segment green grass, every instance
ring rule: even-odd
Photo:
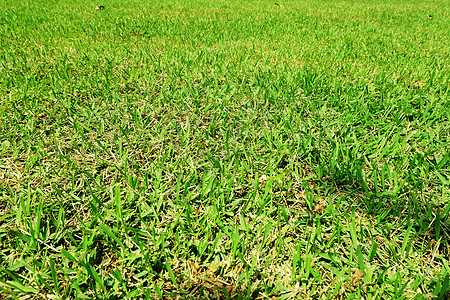
[[[389,0],[375,1],[292,1],[239,1],[176,1],[112,0],[102,4],[84,0],[22,1],[0,0],[0,299],[156,299],[161,298],[318,299],[444,299],[449,288],[450,226],[450,5],[448,1]],[[94,11],[98,4],[106,6],[104,10]]]

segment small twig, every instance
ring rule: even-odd
[[[46,246],[54,251],[58,253],[62,252],[61,251],[46,243],[40,239],[38,238],[36,238],[37,241],[42,244]],[[30,237],[31,237],[31,234],[20,228],[19,227],[19,231],[20,231],[24,234]]]

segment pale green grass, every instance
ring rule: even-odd
[[[219,299],[338,299],[444,299],[449,288],[450,132],[450,4],[446,1],[282,1],[278,7],[273,1],[110,1],[106,4],[87,1],[24,1],[0,0],[0,299],[156,299],[160,298]],[[100,11],[93,9],[100,4],[106,7]]]

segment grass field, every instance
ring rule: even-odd
[[[335,0],[248,0],[182,1],[112,0],[99,3],[88,0],[0,0],[0,299],[334,299],[448,299],[450,282],[450,2],[446,0]],[[94,10],[100,3],[105,10]]]

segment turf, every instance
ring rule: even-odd
[[[176,1],[111,0],[101,4],[85,0],[20,1],[0,0],[0,298],[11,299],[309,299],[444,299],[449,288],[450,226],[450,2],[443,0],[350,1],[275,1],[258,0]]]

